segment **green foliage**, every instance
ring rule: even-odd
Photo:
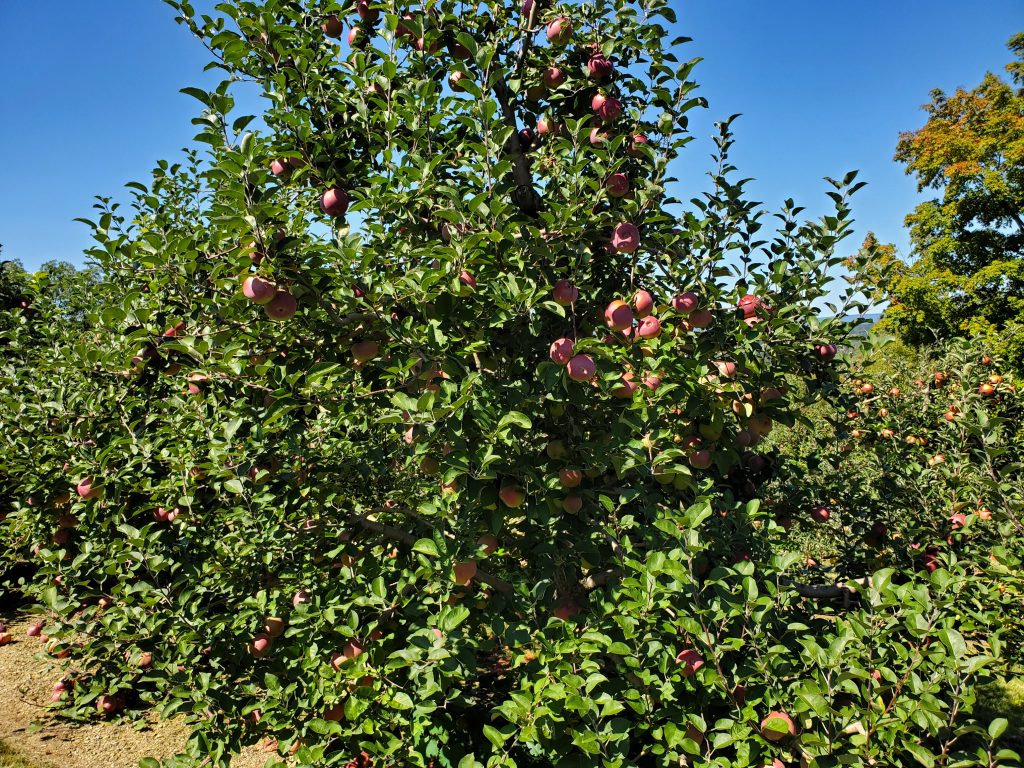
[[[1000,373],[1000,364],[968,344],[957,344],[934,355],[906,355],[898,348],[882,357],[888,364],[877,365],[878,353],[864,357],[865,369],[849,385],[851,392],[838,402],[839,411],[817,408],[810,423],[776,438],[780,459],[788,464],[772,492],[774,513],[804,546],[804,551],[814,562],[813,570],[843,581],[888,563],[901,562],[905,568],[933,570],[938,561],[973,563],[975,579],[965,600],[979,600],[977,615],[991,615],[1008,646],[1010,658],[1021,663],[1024,624],[1010,607],[1022,597],[1019,562],[1024,553],[1024,498],[1016,481],[1024,464],[1024,432],[1021,428],[1024,400],[1014,382]],[[826,504],[832,514],[826,526],[813,522],[807,512],[816,504]]]
[[[776,466],[758,443],[777,425],[801,424],[817,402],[842,396],[843,362],[830,359],[850,338],[844,317],[865,309],[851,291],[821,312],[850,222],[855,174],[831,182],[834,214],[806,222],[790,200],[772,229],[729,163],[730,120],[720,125],[709,189],[684,212],[666,168],[687,142],[687,112],[700,105],[690,71],[658,20],[674,17],[665,3],[582,3],[530,9],[438,3],[423,11],[382,4],[374,35],[340,50],[324,33],[340,3],[222,2],[212,17],[174,1],[180,20],[206,43],[227,80],[212,92],[186,89],[204,105],[197,138],[209,151],[158,166],[149,185],[134,182],[130,212],[102,198],[90,220],[101,277],[83,327],[51,323],[51,310],[16,318],[0,386],[0,454],[11,510],[1,534],[21,536],[39,570],[30,588],[46,616],[50,652],[64,659],[70,686],[56,708],[76,719],[154,708],[194,724],[189,752],[169,764],[224,764],[241,745],[263,740],[301,765],[452,766],[762,766],[775,759],[821,767],[858,762],[899,766],[967,764],[999,737],[970,716],[978,683],[1001,664],[1006,607],[983,561],[944,556],[922,574],[903,553],[887,550],[855,592],[804,582],[805,566],[761,499]],[[650,291],[661,333],[649,321],[612,332],[601,319],[606,305]],[[622,101],[617,122],[596,123],[588,64],[598,51],[616,64],[603,95]],[[231,88],[239,80],[259,83],[270,105],[258,134],[250,116],[233,116]],[[594,367],[577,382],[548,352],[563,337]],[[250,277],[264,279],[287,317],[246,298],[242,289]],[[571,42],[546,44],[543,25],[562,15],[574,22]],[[543,117],[562,127],[534,144],[516,136]],[[807,463],[781,478],[798,504]],[[349,220],[340,214],[325,192],[343,187],[351,201]],[[552,290],[563,279],[579,289],[576,301],[558,304]],[[796,733],[761,724],[771,712],[787,712]],[[995,413],[976,429],[982,443],[1003,428]],[[626,173],[632,194],[612,196],[606,181]],[[566,81],[542,91],[544,71],[561,67]],[[999,565],[1017,566],[1009,527]],[[692,289],[703,313],[672,301]],[[821,605],[820,594],[846,595],[848,605]],[[452,70],[463,73],[462,92],[445,85]],[[985,764],[1012,765],[1010,753]]]

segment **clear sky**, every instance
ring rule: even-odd
[[[681,53],[706,59],[694,72],[711,109],[692,116],[691,127],[698,136],[711,133],[713,121],[741,111],[733,160],[745,176],[754,177],[753,196],[774,208],[791,196],[815,214],[825,211],[823,175],[839,176],[855,167],[870,185],[855,200],[859,239],[868,229],[906,249],[903,218],[920,199],[914,183],[892,159],[898,133],[924,122],[920,108],[933,88],[973,87],[987,71],[1000,71],[1010,58],[1004,42],[1024,26],[1024,0],[865,0],[840,4],[833,0],[675,0],[680,32],[696,39]],[[30,268],[52,258],[81,263],[89,240],[86,227],[71,220],[90,216],[94,195],[123,197],[124,182],[147,179],[157,159],[176,159],[195,133],[190,121],[200,105],[177,91],[182,87],[214,82],[202,69],[209,59],[204,48],[173,22],[171,9],[158,0],[90,0],[61,4],[60,10],[36,0],[0,0],[0,148],[0,236],[5,258],[16,258]],[[675,192],[685,198],[703,189],[710,142],[692,143],[681,166],[683,186]]]

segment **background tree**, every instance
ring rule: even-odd
[[[941,197],[921,203],[907,218],[914,258],[879,281],[879,274],[870,279],[891,302],[882,324],[910,343],[918,345],[961,335],[981,334],[993,338],[1008,359],[1024,360],[1024,173],[1024,79],[1021,60],[1008,64],[1009,81],[989,72],[975,90],[957,89],[951,96],[937,89],[925,109],[929,119],[921,129],[900,136],[896,156],[918,180],[918,188],[941,191]],[[1024,56],[1024,34],[1012,38],[1008,47],[1019,57]]]

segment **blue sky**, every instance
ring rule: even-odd
[[[1004,42],[1024,25],[1023,0],[865,0],[855,3],[809,0],[768,3],[757,0],[676,0],[680,32],[694,38],[682,55],[706,59],[694,72],[711,109],[691,115],[691,130],[700,137],[711,134],[713,121],[741,111],[733,160],[745,176],[755,177],[751,194],[774,209],[789,196],[816,214],[825,210],[823,177],[856,168],[870,185],[856,197],[857,242],[868,229],[906,249],[902,219],[920,199],[913,180],[891,159],[899,132],[922,124],[920,108],[933,88],[973,87],[987,71],[1000,71],[1009,58]],[[49,3],[0,0],[0,28],[6,31],[0,53],[0,236],[5,258],[16,258],[30,268],[52,258],[81,263],[89,240],[87,229],[72,219],[90,215],[95,194],[122,197],[125,182],[146,179],[157,159],[176,159],[191,139],[198,103],[178,92],[181,87],[213,82],[203,71],[208,52],[172,21],[172,11],[159,0],[92,0],[64,4],[56,14]],[[682,186],[674,191],[686,199],[703,189],[710,142],[693,142],[680,166]]]

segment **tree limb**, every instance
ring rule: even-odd
[[[539,210],[540,198],[533,185],[533,180],[529,162],[521,148],[518,135],[518,127],[512,104],[513,97],[503,75],[498,75],[494,88],[505,124],[511,128],[512,132],[503,149],[513,160],[512,172],[516,187],[514,197],[515,204],[525,213],[535,217]]]

